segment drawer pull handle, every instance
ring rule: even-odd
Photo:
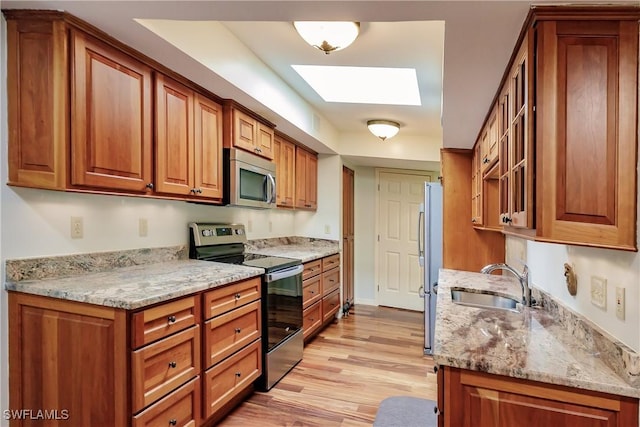
[[[235,299],[238,300],[241,298],[241,294],[240,293],[236,293],[235,295]]]
[[[315,294],[315,291],[313,290],[310,291],[311,294]]]
[[[178,425],[177,424],[177,420],[176,419],[172,419],[169,421],[169,425],[174,426]]]
[[[168,318],[168,323],[171,324],[175,323],[176,321],[176,319],[175,315],[170,315]]]
[[[310,318],[311,323],[312,322],[316,320],[314,318]]]
[[[239,334],[241,331],[241,329],[239,328],[235,328],[235,333]]]
[[[170,368],[175,368],[177,367],[177,363],[174,361],[170,361],[172,362],[168,362],[170,363],[168,364]]]
[[[241,372],[237,372],[236,371],[235,376],[239,378],[240,376],[241,378]]]

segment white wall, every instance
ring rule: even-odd
[[[354,186],[355,199],[354,204],[355,228],[354,249],[354,299],[356,304],[376,305],[375,278],[375,247],[376,243],[375,230],[376,207],[375,200],[376,190],[375,169],[371,167],[354,167]]]
[[[307,212],[301,211],[297,213],[295,228],[297,233],[302,236],[328,239],[341,241],[342,197],[342,162],[340,156],[336,155],[324,155],[320,154],[318,160],[318,207],[316,212]]]

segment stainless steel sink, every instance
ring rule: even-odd
[[[481,308],[499,309],[511,311],[515,312],[519,312],[518,305],[518,301],[514,299],[482,291],[475,291],[453,288],[451,292],[452,299],[454,303],[469,306]]]

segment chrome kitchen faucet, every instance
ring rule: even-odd
[[[481,273],[485,274],[489,274],[496,270],[503,270],[511,272],[518,280],[520,284],[522,291],[522,304],[531,307],[532,305],[531,288],[529,285],[529,271],[528,266],[524,264],[523,272],[521,274],[517,272],[514,268],[504,263],[498,263],[494,264],[490,264],[486,266],[481,269]]]

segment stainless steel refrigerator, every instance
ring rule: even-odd
[[[418,256],[423,278],[420,296],[424,298],[424,354],[433,354],[433,343],[437,294],[437,283],[439,270],[442,265],[442,229],[443,225],[442,200],[442,186],[438,183],[425,182],[424,195],[424,201],[420,205],[418,219]]]

